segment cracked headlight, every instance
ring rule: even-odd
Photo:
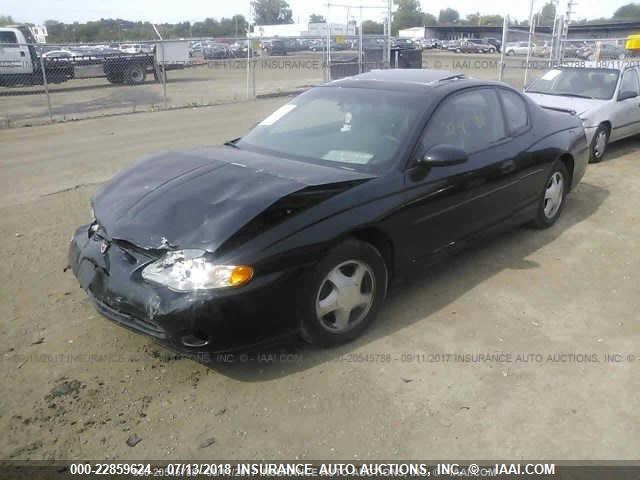
[[[146,281],[163,285],[175,291],[182,292],[241,286],[250,281],[254,273],[252,267],[240,265],[218,265],[211,262],[206,256],[206,252],[202,250],[192,249],[173,251],[167,253],[158,260],[146,266],[142,272],[142,276]]]

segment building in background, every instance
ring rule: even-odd
[[[423,31],[416,33],[416,29],[399,30],[399,36],[405,36],[413,38],[431,38],[443,40],[455,40],[465,38],[481,38],[490,37],[501,38],[502,26],[453,25],[455,26],[435,26],[415,27]],[[613,22],[609,23],[579,24],[573,24],[568,27],[568,39],[621,39],[635,33],[640,33],[640,22]],[[528,37],[529,26],[511,26],[509,30],[509,41],[526,41]],[[552,32],[552,26],[536,26],[536,33],[550,36]],[[423,36],[413,36],[421,34]],[[403,32],[407,32],[406,36]]]
[[[425,38],[425,27],[411,27],[413,28],[401,29],[398,32],[398,38],[408,38],[416,40]]]

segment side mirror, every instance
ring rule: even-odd
[[[468,160],[468,155],[464,150],[449,144],[441,144],[435,146],[428,150],[426,154],[420,158],[417,159],[417,165],[428,167],[454,165],[463,163]]]
[[[618,96],[618,101],[621,101],[636,97],[639,95],[635,92],[631,91],[621,91]]]

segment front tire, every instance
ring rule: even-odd
[[[605,154],[609,139],[609,128],[605,125],[600,125],[594,134],[590,147],[590,163],[596,163],[600,162],[603,158]]]
[[[541,229],[549,228],[557,221],[561,214],[564,206],[569,187],[569,174],[564,164],[558,160],[554,165],[551,172],[548,177],[543,191],[540,197],[537,214],[533,223],[534,227]]]
[[[371,244],[353,239],[349,239],[331,250],[316,266],[310,274],[300,308],[302,315],[300,334],[305,341],[319,346],[334,346],[348,342],[360,336],[373,321],[386,295],[388,279],[388,271],[383,257]]]

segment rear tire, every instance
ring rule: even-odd
[[[305,285],[299,308],[302,316],[300,335],[306,341],[312,344],[323,346],[334,346],[348,342],[360,336],[373,321],[386,295],[388,279],[387,267],[382,256],[371,244],[353,239],[348,239],[330,251],[315,267],[310,273]]]
[[[126,83],[132,85],[136,85],[144,83],[146,75],[146,72],[144,66],[140,64],[131,64],[126,67],[125,71],[124,76]]]
[[[533,222],[534,227],[540,229],[545,229],[551,227],[559,218],[564,208],[566,197],[569,187],[569,174],[563,162],[558,159],[553,166],[551,171],[545,183],[544,189],[541,193],[536,217]]]

